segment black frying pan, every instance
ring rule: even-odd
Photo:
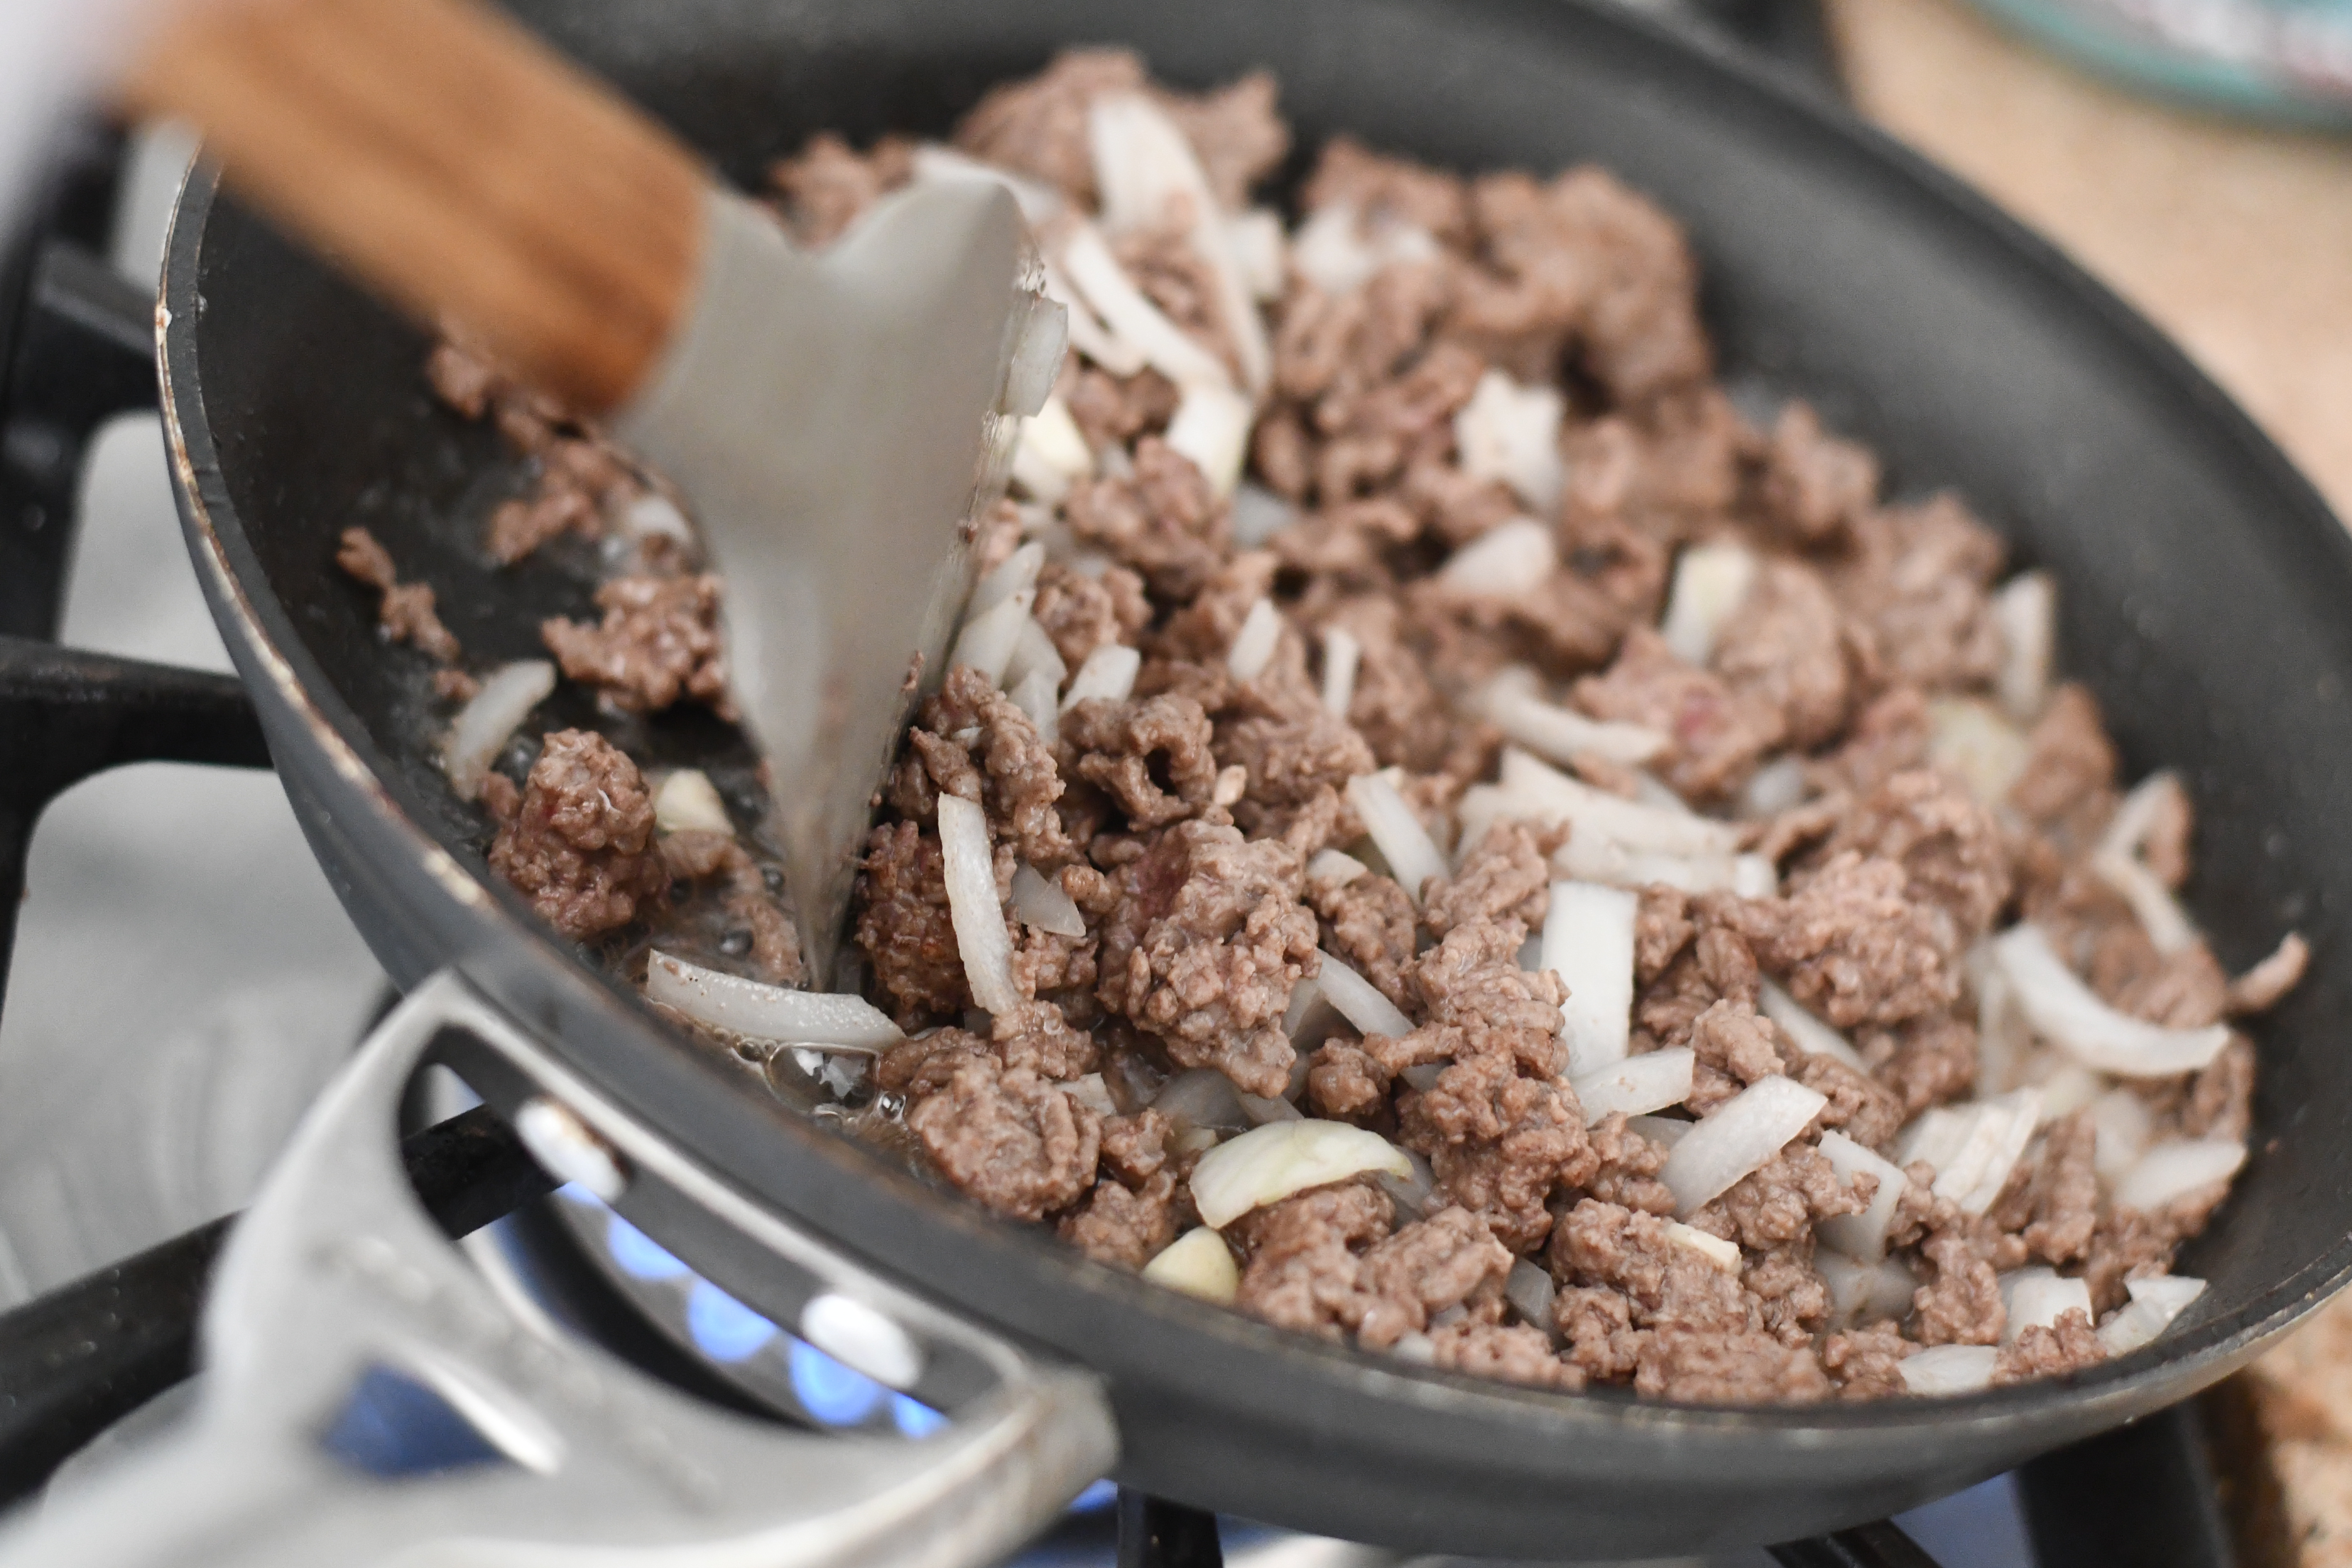
[[[730,1188],[932,1300],[1101,1376],[1118,1422],[1123,1481],[1204,1507],[1400,1547],[1533,1556],[1653,1555],[1794,1537],[1892,1512],[2176,1400],[2227,1373],[2342,1282],[2352,1261],[2352,1074],[2336,1035],[2351,969],[2352,542],[2271,445],[2169,345],[2049,248],[1880,139],[1603,5],[1511,0],[1214,0],[1185,5],[673,0],[663,5],[532,3],[519,9],[747,179],[813,130],[940,132],[988,86],[1078,40],[1132,43],[1168,80],[1199,87],[1267,65],[1304,149],[1338,131],[1461,169],[1603,162],[1685,221],[1706,274],[1706,311],[1731,380],[1761,395],[1801,394],[1884,455],[1897,489],[1955,486],[2062,584],[2063,662],[2103,700],[2129,768],[2180,767],[2201,809],[2193,905],[2226,965],[2242,966],[2293,924],[2313,942],[2313,978],[2264,1026],[2252,1159],[2229,1204],[2180,1263],[2213,1288],[2159,1344],[2081,1375],[1948,1401],[1738,1411],[1516,1391],[1329,1347],[1162,1292],[922,1186],[880,1157],[818,1131],[672,1036],[484,870],[485,821],[450,798],[428,756],[436,720],[416,663],[376,640],[368,603],[331,565],[335,532],[362,522],[441,595],[446,618],[477,660],[535,655],[541,615],[584,610],[590,575],[551,562],[493,577],[475,552],[483,511],[519,478],[494,437],[436,409],[420,376],[424,340],[196,178],[182,201],[163,286],[165,405],[192,547],[304,827],[367,940],[404,986],[450,967],[540,1042],[543,1055]],[[798,1305],[772,1251],[670,1184],[640,1184],[619,1206],[730,1289],[789,1319]],[[746,757],[731,731],[687,717],[652,724],[643,742],[743,788]],[[509,1108],[533,1088],[512,1058],[476,1052],[477,1084]],[[587,717],[559,696],[551,722]]]

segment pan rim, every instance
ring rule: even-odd
[[[905,1181],[904,1194],[929,1226],[959,1229],[1048,1286],[1110,1299],[1204,1352],[1227,1348],[1265,1351],[1340,1394],[1365,1394],[1391,1407],[1400,1395],[1425,1419],[1491,1428],[1498,1422],[1538,1439],[1661,1431],[1684,1443],[1718,1437],[1751,1449],[1765,1436],[1790,1441],[1793,1472],[1839,1458],[1864,1461],[1891,1430],[2007,1426],[2030,1414],[2074,1413],[2052,1441],[2138,1414],[2224,1374],[2352,1277],[2350,1237],[2233,1311],[2160,1342],[2167,1353],[2140,1352],[2080,1374],[1957,1398],[1805,1406],[1720,1406],[1646,1401],[1614,1390],[1568,1395],[1513,1388],[1328,1346],[1166,1293],[1071,1254],[1033,1230],[1002,1224]],[[159,353],[166,431],[200,573],[251,684],[264,686],[326,764],[359,788],[381,827],[399,837],[475,924],[493,923],[577,981],[594,981],[642,1051],[684,1056],[645,1010],[524,912],[516,895],[476,873],[424,827],[367,731],[303,644],[283,603],[272,595],[225,488],[197,375],[195,326],[204,233],[215,203],[216,179],[199,172],[183,192],[168,249]],[[1753,66],[1644,22],[1543,0],[1467,0],[1467,8],[1538,27],[1572,7],[1592,26],[1620,33],[1706,87],[1734,86],[1759,111],[1836,157],[1840,182],[1869,179],[1906,207],[1937,206],[1976,243],[2007,253],[2004,282],[2055,295],[2147,368],[2151,386],[2186,411],[2262,491],[2286,503],[2265,509],[2267,524],[2282,543],[2332,553],[2328,569],[2352,582],[2352,543],[2311,486],[2252,420],[2168,340],[2060,252],[1958,182],[1871,128],[1843,122]],[[648,1123],[724,1177],[935,1300],[949,1296],[935,1283],[808,1216],[669,1129]],[[1221,1392],[1218,1407],[1274,1419],[1297,1419],[1277,1376]],[[831,1135],[782,1121],[787,1136],[822,1155]],[[580,1059],[576,1065],[602,1081],[611,1063]],[[1482,1469],[1503,1456],[1478,1455]]]

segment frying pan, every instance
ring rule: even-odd
[[[2200,806],[2192,908],[2233,970],[2295,926],[2313,942],[2312,979],[2263,1026],[2252,1159],[2230,1201],[2179,1264],[2211,1289],[2158,1344],[2074,1376],[1940,1401],[1737,1410],[1538,1393],[1454,1376],[1293,1335],[1151,1287],[929,1187],[677,1036],[486,871],[487,821],[452,798],[431,761],[439,719],[418,662],[378,641],[369,605],[331,565],[336,532],[363,523],[440,595],[446,618],[478,662],[533,656],[542,616],[585,613],[594,573],[584,554],[491,574],[476,549],[483,514],[521,478],[492,434],[438,409],[423,382],[421,337],[194,175],[176,213],[160,317],[165,421],[190,546],[303,827],[359,928],[409,999],[294,1153],[231,1257],[208,1330],[212,1364],[267,1384],[254,1321],[299,1339],[330,1317],[389,1321],[396,1277],[297,1267],[338,1235],[373,1237],[446,1292],[436,1236],[393,1214],[391,1089],[422,1058],[449,1060],[498,1108],[532,1121],[546,1157],[734,1295],[790,1325],[821,1295],[865,1311],[862,1345],[920,1352],[908,1388],[957,1418],[947,1436],[871,1458],[893,1476],[794,1504],[813,1559],[978,1561],[1041,1520],[1095,1468],[1190,1504],[1393,1547],[1550,1558],[1664,1555],[1788,1539],[1885,1515],[2178,1400],[2229,1373],[2341,1284],[2352,1261],[2352,1072],[2336,1034],[2352,967],[2352,542],[2272,446],[2157,333],[2050,249],[1912,157],[1737,65],[1602,5],[1544,0],[1209,0],[1170,5],[673,0],[661,6],[525,0],[523,17],[640,99],[744,182],[813,130],[941,132],[987,88],[1075,42],[1125,42],[1186,88],[1270,67],[1302,150],[1338,132],[1462,170],[1603,163],[1688,225],[1725,372],[1742,400],[1801,395],[1881,453],[1901,494],[1953,486],[2061,584],[2063,660],[2103,701],[2129,770],[2178,766]],[[567,1483],[553,1477],[415,1485],[445,1512],[369,1515],[374,1531],[562,1527],[516,1500]],[[751,760],[730,730],[691,714],[648,722],[627,743],[748,791]],[[574,1445],[612,1444],[597,1420],[510,1379],[506,1389]],[[760,1442],[668,1415],[681,1448]],[[460,1334],[434,1342],[497,1384],[499,1359]],[[938,1531],[892,1535],[879,1516],[935,1507]],[[585,699],[562,692],[533,728],[587,720]],[[329,1292],[310,1319],[269,1302],[298,1285]],[[348,1378],[366,1345],[308,1362]],[[281,1426],[320,1415],[279,1401]]]

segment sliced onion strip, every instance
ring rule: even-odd
[[[700,966],[656,950],[650,956],[645,994],[649,1000],[721,1032],[751,1038],[876,1054],[903,1037],[896,1025],[860,996],[790,990]]]
[[[960,796],[943,794],[939,797],[938,813],[951,923],[967,979],[976,1005],[992,1015],[1015,1011],[1022,1002],[1010,973],[1011,940],[996,894],[988,827],[982,807]]]
[[[2013,987],[2018,1004],[2035,1031],[2088,1068],[2126,1078],[2161,1078],[2203,1069],[2227,1047],[2230,1031],[2223,1024],[2193,1030],[2168,1028],[2125,1015],[2097,997],[2062,961],[2039,926],[2022,922],[1995,940],[1994,954]]]
[[[1594,1125],[1611,1114],[1643,1115],[1683,1103],[1692,1090],[1696,1055],[1689,1047],[1673,1047],[1644,1053],[1574,1076],[1570,1080],[1588,1125]]]
[[[1588,754],[1627,765],[1637,765],[1651,761],[1667,749],[1671,738],[1656,731],[1634,724],[1596,721],[1540,698],[1535,672],[1515,665],[1498,673],[1485,689],[1478,704],[1489,720],[1509,738],[1547,757],[1564,763]]]
[[[1815,1232],[1822,1245],[1854,1260],[1872,1264],[1885,1257],[1887,1237],[1909,1182],[1903,1169],[1839,1131],[1823,1132],[1818,1146],[1843,1186],[1852,1186],[1856,1174],[1875,1176],[1878,1185],[1867,1207],[1857,1213],[1826,1217],[1816,1222]]]
[[[2098,1337],[2111,1356],[2120,1356],[2145,1346],[2162,1335],[2183,1312],[2201,1296],[2207,1286],[2204,1280],[2184,1276],[2162,1276],[2125,1280],[2131,1300],[2098,1329]]]
[[[1559,502],[1563,483],[1563,464],[1558,443],[1566,404],[1559,389],[1544,384],[1522,385],[1503,371],[1490,368],[1481,377],[1467,402],[1454,416],[1454,429],[1461,469],[1474,479],[1503,482],[1538,516],[1549,516]]]
[[[1061,268],[1077,292],[1115,334],[1137,347],[1147,362],[1181,387],[1201,384],[1231,388],[1233,380],[1223,363],[1184,332],[1134,284],[1091,225],[1072,224],[1060,254]]]
[[[655,794],[654,807],[656,828],[665,835],[690,831],[732,834],[733,827],[721,797],[706,773],[697,769],[678,769],[665,776]]]
[[[1234,495],[1248,449],[1255,413],[1247,398],[1230,389],[1197,384],[1185,389],[1164,437],[1169,447],[1192,461],[1207,481],[1213,495],[1222,500]]]
[[[2038,571],[2021,574],[1991,595],[1991,616],[2004,646],[1995,688],[2005,710],[2019,724],[2032,724],[2040,715],[2047,700],[2054,650],[2056,602],[2054,585],[2048,574]]]
[[[1141,1277],[1158,1285],[1220,1305],[1232,1303],[1237,1293],[1240,1272],[1228,1246],[1218,1230],[1202,1226],[1190,1231],[1150,1259],[1141,1269]]]
[[[1034,604],[1035,590],[1023,587],[966,622],[950,656],[950,668],[967,665],[994,683],[1001,682]]]
[[[1326,952],[1322,952],[1318,978],[1324,998],[1363,1035],[1399,1038],[1412,1032],[1411,1021],[1388,998],[1348,964]]]
[[[1245,1214],[1298,1192],[1376,1171],[1410,1181],[1414,1169],[1400,1151],[1377,1133],[1336,1121],[1300,1120],[1267,1122],[1223,1142],[1202,1155],[1191,1177],[1192,1196],[1204,1224],[1220,1229]]]
[[[1344,721],[1351,706],[1362,651],[1360,640],[1345,627],[1328,626],[1322,634],[1324,653],[1321,700],[1326,711]]]
[[[455,791],[462,799],[476,799],[493,762],[528,714],[553,690],[557,678],[554,664],[545,660],[524,660],[507,664],[484,679],[476,694],[456,713],[441,746],[441,763]]]
[[[1764,980],[1759,986],[1759,1005],[1764,1015],[1790,1037],[1800,1048],[1811,1054],[1828,1056],[1857,1070],[1867,1070],[1859,1054],[1834,1027],[1811,1015],[1775,982]]]
[[[2059,1318],[2068,1310],[2080,1310],[2087,1325],[2096,1318],[2088,1286],[2083,1279],[2061,1277],[2049,1267],[2021,1268],[1997,1277],[2006,1317],[2000,1342],[2011,1345],[2027,1327],[2054,1328]]]
[[[1541,936],[1540,965],[1559,975],[1570,994],[1561,1007],[1569,1071],[1572,1076],[1599,1070],[1626,1058],[1634,985],[1635,933],[1639,900],[1633,892],[1576,881],[1554,882]],[[1675,1100],[1639,1108],[1649,1111]]]
[[[1378,773],[1350,778],[1345,791],[1400,885],[1417,906],[1421,900],[1426,881],[1445,874],[1445,862],[1434,841],[1391,783]]]
[[[1279,646],[1285,621],[1270,599],[1262,596],[1253,604],[1234,636],[1227,655],[1228,670],[1240,681],[1254,680],[1270,664]]]
[[[1140,651],[1120,644],[1104,644],[1090,652],[1072,679],[1060,705],[1065,712],[1080,701],[1094,700],[1124,702],[1130,697],[1141,662]]]
[[[2148,1212],[2158,1210],[2178,1198],[2233,1177],[2245,1162],[2245,1145],[2227,1139],[2168,1140],[2155,1144],[2116,1181],[2112,1197],[2116,1205]]]
[[[1711,655],[1721,627],[1747,599],[1759,568],[1755,554],[1741,545],[1728,542],[1686,547],[1677,558],[1660,633],[1668,648],[1687,664],[1704,666]]]
[[[1060,885],[1024,862],[1016,867],[1011,885],[1010,902],[1014,918],[1046,932],[1072,938],[1082,938],[1087,933],[1084,919],[1074,900]]]
[[[1947,1344],[1927,1348],[1904,1359],[1897,1366],[1908,1393],[1916,1395],[1949,1395],[1979,1392],[1990,1387],[1997,1367],[1999,1351],[1993,1346]]]
[[[1686,1215],[1767,1163],[1804,1130],[1828,1103],[1825,1096],[1776,1074],[1759,1079],[1698,1123],[1672,1150],[1659,1177],[1675,1195],[1677,1214]]]
[[[1439,569],[1435,579],[1444,589],[1457,595],[1516,598],[1549,578],[1559,562],[1552,531],[1532,519],[1522,517],[1502,522],[1472,542],[1456,549]]]

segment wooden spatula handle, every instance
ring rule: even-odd
[[[659,126],[477,0],[175,0],[121,87],[128,108],[193,121],[230,184],[251,202],[425,321],[460,328],[513,371],[587,414],[615,408],[645,380],[689,305],[704,238],[706,176],[697,157]]]

